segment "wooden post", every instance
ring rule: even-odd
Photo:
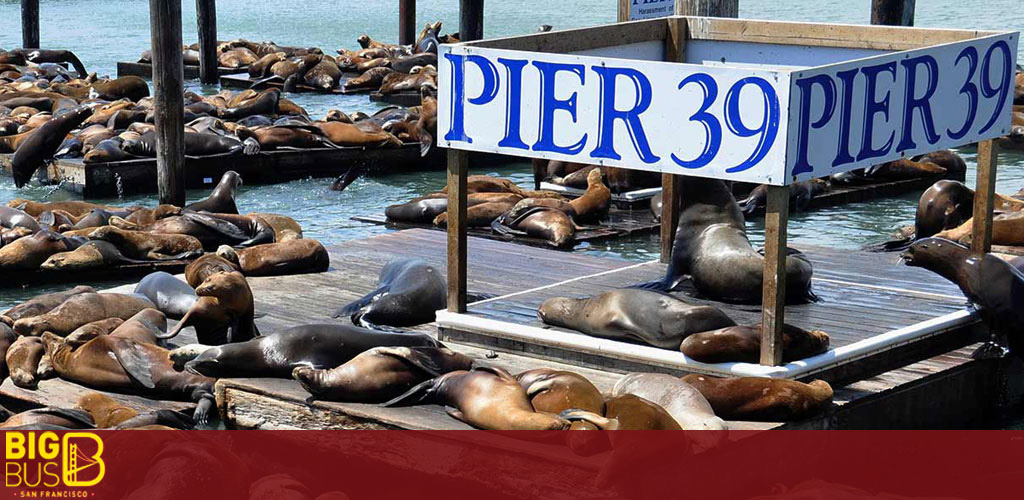
[[[22,39],[22,48],[40,48],[39,19],[39,0],[21,0]]]
[[[460,14],[459,37],[460,41],[471,41],[483,39],[483,24],[484,0],[460,0]]]
[[[152,50],[154,101],[156,133],[156,150],[159,200],[161,204],[185,206],[183,95],[181,0],[150,0],[151,44]]]
[[[469,164],[469,152],[449,148],[447,162],[448,213],[447,226],[448,243],[447,248],[448,310],[457,313],[464,313],[466,309],[467,269],[467,228],[466,221],[467,199],[467,175]]]
[[[984,254],[991,250],[993,211],[995,196],[995,187],[997,164],[997,146],[993,140],[987,140],[978,143],[976,190],[974,199],[971,250],[977,254]]]
[[[679,216],[679,206],[678,193],[680,185],[683,180],[682,176],[673,174],[662,174],[662,203],[660,235],[660,262],[665,263],[670,263]],[[686,58],[687,28],[688,24],[679,19],[670,19],[668,23],[667,36],[665,42],[665,61],[670,62],[685,62]],[[678,2],[675,7],[678,13],[680,7]],[[628,17],[628,4],[626,13]]]
[[[786,292],[787,225],[788,221],[789,186],[768,186],[767,203],[765,221],[765,252],[764,259],[761,346],[760,364],[773,366],[781,364],[782,360],[783,329]]]
[[[914,13],[916,0],[872,0],[871,11],[871,24],[878,25],[905,26],[913,26],[914,22]]]
[[[215,0],[196,0],[196,5],[198,32],[200,68],[200,82],[210,84],[215,84],[219,82],[218,68],[219,64],[217,54],[217,33],[216,4]]]
[[[399,44],[408,45],[415,43],[416,39],[416,0],[399,0]]]
[[[727,17],[734,18],[738,17],[738,6],[739,0],[676,0],[676,5],[675,10],[678,15],[716,17]]]

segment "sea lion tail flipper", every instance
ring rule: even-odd
[[[182,217],[191,222],[201,225],[227,237],[244,242],[250,240],[249,236],[236,226],[228,222],[202,213],[194,212],[185,212]]]
[[[96,428],[96,427],[93,417],[87,412],[83,410],[75,408],[46,407],[39,410],[39,411],[47,414],[56,416],[79,423],[85,428]]]
[[[346,173],[336,179],[329,187],[330,190],[339,192],[343,191],[353,182],[367,172],[368,168],[364,165],[356,165],[349,168]]]
[[[244,155],[254,155],[260,153],[260,144],[255,138],[249,137],[242,141],[242,145],[243,147],[242,151]]]
[[[432,134],[427,130],[423,130],[419,132],[420,144],[420,149],[421,157],[426,157],[430,152],[433,147],[434,143],[434,139]]]
[[[890,240],[884,242],[866,245],[861,249],[870,252],[891,252],[907,250],[916,239],[912,236],[911,237],[901,238]]]
[[[426,348],[420,347],[378,347],[376,352],[394,357],[399,359],[414,367],[419,369],[433,377],[437,377],[446,372],[435,358],[429,355]]]
[[[150,361],[143,348],[133,341],[127,339],[123,339],[118,342],[118,347],[113,353],[115,357],[131,378],[147,389],[153,389],[156,387],[152,377]]]
[[[268,77],[257,80],[252,83],[249,88],[255,90],[259,89],[266,84],[273,81],[280,81],[282,78],[276,75],[273,75]]]
[[[670,288],[664,279],[652,281],[644,282],[631,285],[627,288],[635,289],[639,289],[653,291],[667,292]]]
[[[173,338],[179,334],[181,330],[188,326],[189,326],[189,321],[194,311],[199,304],[198,299],[195,304],[191,307],[171,331],[165,334],[155,334],[156,338],[161,341]]]
[[[362,297],[336,310],[331,316],[333,318],[350,317],[356,314],[360,309],[376,300],[382,295],[388,292],[390,285],[379,288]]]
[[[416,385],[404,393],[380,405],[384,407],[407,406],[412,406],[429,402],[433,398],[434,391],[438,378],[434,378]]]

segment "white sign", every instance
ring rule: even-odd
[[[439,49],[438,144],[442,147],[778,185],[860,168],[909,155],[951,147],[1005,135],[1009,127],[1017,41],[1015,33],[903,52],[893,53],[813,68],[771,68],[684,64],[444,45]]]
[[[653,19],[662,17],[666,17],[674,14],[674,8],[675,0],[631,0],[629,21]]]

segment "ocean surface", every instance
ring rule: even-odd
[[[383,227],[352,221],[352,216],[382,213],[384,207],[444,187],[444,171],[436,171],[359,179],[342,194],[327,190],[332,179],[310,179],[269,186],[245,186],[238,196],[239,210],[283,213],[300,221],[307,236],[330,244],[387,232]],[[356,37],[365,33],[381,41],[397,40],[397,2],[360,0],[269,3],[234,0],[217,1],[218,35],[223,40],[241,37],[290,45],[319,46],[328,54],[339,48],[357,48]],[[41,0],[41,45],[74,50],[89,70],[114,76],[117,61],[134,61],[150,44],[148,2],[144,0]],[[791,245],[810,244],[852,249],[883,239],[896,227],[911,223],[918,195],[899,197],[791,215],[789,233]],[[487,1],[484,31],[486,37],[531,33],[546,23],[557,29],[614,23],[617,3],[613,0],[511,1]],[[980,29],[1021,29],[1024,25],[1024,10],[1020,0],[992,0],[985,2],[932,0],[917,2],[917,26]],[[751,18],[863,24],[869,22],[870,0],[790,0],[786,1],[740,0],[740,17]],[[657,236],[641,236],[601,244],[587,245],[577,250],[632,260],[655,259],[658,249]],[[300,94],[289,96],[317,118],[333,108],[371,112],[380,107],[363,96],[331,96]],[[444,32],[457,31],[458,0],[419,0],[416,25],[441,19]],[[1024,154],[1008,152],[1000,154],[997,190],[1012,194],[1024,185]],[[0,47],[9,48],[21,45],[19,1],[1,0],[0,5]],[[0,203],[15,198],[58,200],[69,196],[61,191],[38,186],[17,190],[10,178],[0,177]],[[528,163],[473,169],[474,174],[495,173],[525,184],[532,183]],[[182,1],[185,44],[196,41],[194,2]],[[17,291],[0,289],[0,309],[49,288],[36,287]],[[124,204],[155,204],[155,197],[129,197],[121,199],[95,201]],[[759,245],[764,228],[759,220],[747,224],[754,243]],[[973,184],[975,150],[961,150],[969,165],[968,184]],[[186,86],[198,92],[214,93],[219,89],[190,82]],[[203,198],[205,191],[189,191],[189,199]]]

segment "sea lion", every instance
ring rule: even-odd
[[[56,116],[38,128],[20,144],[11,160],[11,171],[17,188],[24,186],[39,167],[52,158],[69,132],[77,127],[87,118],[92,115],[93,109],[87,106],[81,106],[75,109]]]
[[[259,97],[241,106],[227,108],[220,111],[219,117],[225,120],[229,120],[233,121],[253,115],[269,115],[276,114],[278,110],[278,105],[280,98],[280,90],[276,89],[270,89],[260,93]]]
[[[91,417],[97,428],[111,428],[138,416],[138,412],[128,407],[122,405],[112,398],[104,394],[95,392],[91,392],[80,396],[76,404],[77,408],[87,412]]]
[[[30,426],[52,426],[50,427],[35,427],[41,429],[52,429],[55,425],[63,430],[76,429],[89,429],[96,428],[91,415],[82,410],[53,407],[46,407],[30,410],[14,415],[3,423],[0,427],[9,430],[15,430],[20,427],[28,430]]]
[[[4,230],[0,230],[0,247],[5,246],[21,238],[32,235],[33,231],[23,227],[18,227],[12,229]]]
[[[203,212],[191,212],[187,211],[178,216],[174,216],[163,218],[148,226],[144,230],[149,233],[160,234],[177,234],[193,236],[201,242],[204,248],[213,250],[223,244],[244,247],[273,242],[274,238],[274,230],[260,218],[229,214],[214,214]]]
[[[551,198],[524,198],[516,202],[508,212],[508,217],[514,219],[518,217],[534,207],[547,207],[561,211],[574,218],[576,214],[575,209],[569,202],[564,200]]]
[[[600,415],[604,414],[604,399],[601,393],[591,382],[581,375],[572,372],[555,370],[547,368],[538,368],[519,373],[516,378],[526,392],[535,411],[557,414],[569,409],[577,409],[592,412]]]
[[[457,370],[469,370],[473,363],[473,359],[443,347],[376,347],[361,353],[338,367],[325,370],[302,366],[293,369],[292,376],[313,396],[320,400],[378,403],[387,401],[403,393],[412,387],[429,379]]]
[[[259,143],[261,149],[267,151],[276,150],[280,148],[302,149],[315,148],[332,148],[337,147],[328,140],[318,128],[310,126],[299,127],[287,126],[273,126],[250,129],[237,129],[240,136],[251,137]]]
[[[83,162],[88,164],[97,163],[107,163],[121,161],[138,158],[138,156],[128,153],[122,147],[125,141],[119,137],[102,141],[83,155]]]
[[[383,267],[379,276],[377,289],[363,297],[344,306],[331,315],[335,318],[350,317],[354,324],[371,327],[375,325],[386,325],[398,327],[417,325],[435,321],[435,312],[445,307],[447,290],[446,281],[442,273],[421,259],[403,259],[390,262]]]
[[[661,187],[662,181],[661,173],[657,172],[620,168],[609,167],[604,168],[605,174],[605,179],[608,186],[613,193],[620,193],[644,189]]]
[[[585,194],[568,202],[572,207],[575,214],[575,218],[581,222],[590,222],[606,218],[611,200],[611,190],[603,183],[600,171],[595,169],[590,172],[587,177],[588,185]]]
[[[241,176],[233,170],[229,170],[223,174],[219,182],[209,196],[205,199],[190,204],[185,207],[188,210],[216,213],[239,214],[235,201],[237,189],[242,185]]]
[[[808,384],[793,380],[746,377],[722,378],[696,374],[688,374],[681,379],[697,389],[710,403],[716,415],[728,420],[759,421],[779,422],[784,421],[801,420],[820,413],[831,405],[833,394],[831,386],[823,380],[815,380]]]
[[[758,363],[760,358],[761,342],[761,326],[734,326],[697,333],[686,338],[680,346],[681,352],[694,360],[705,363],[716,363],[735,362]],[[830,338],[825,332],[818,330],[809,331],[786,324],[783,329],[783,362],[795,361],[826,352],[829,348]]]
[[[400,147],[403,143],[395,136],[385,131],[370,132],[362,129],[358,125],[336,121],[326,121],[313,124],[322,131],[324,136],[334,144],[340,146],[379,147]]]
[[[107,335],[98,337],[73,350],[54,334],[48,332],[43,335],[42,340],[56,372],[61,378],[101,390],[144,395],[150,397],[198,402],[194,418],[199,424],[206,425],[210,410],[214,407],[213,387],[216,380],[192,373],[175,371],[167,350],[155,345]]]
[[[92,94],[101,99],[112,101],[124,98],[137,102],[150,95],[148,83],[142,78],[134,75],[129,75],[110,80],[108,79],[98,81],[90,85],[88,94]]]
[[[632,373],[624,376],[617,381],[611,392],[611,398],[628,394],[632,394],[661,406],[677,421],[683,430],[727,430],[725,422],[716,415],[708,401],[693,387],[672,375],[656,373]]]
[[[563,430],[570,426],[569,422],[558,416],[534,411],[526,392],[510,374],[499,368],[487,366],[475,366],[469,371],[453,371],[419,384],[400,396],[383,404],[389,406],[434,403],[446,406],[449,415],[474,427],[490,430]]]
[[[571,248],[575,243],[575,232],[577,227],[569,215],[562,211],[541,206],[536,206],[520,214],[514,218],[508,217],[507,214],[500,216],[491,223],[492,230],[499,234],[519,234],[547,241],[550,246],[557,248]]]
[[[127,256],[132,258],[150,260],[166,260],[189,259],[203,254],[203,244],[195,237],[177,234],[159,234],[140,231],[125,230],[112,226],[103,226],[92,231],[88,237],[92,240],[104,241],[112,244]]]
[[[40,269],[49,270],[76,270],[100,267],[110,267],[125,264],[141,264],[148,261],[129,258],[120,253],[117,247],[109,242],[98,240],[93,240],[85,243],[71,251],[53,254],[39,266]]]
[[[437,108],[436,91],[428,86],[421,86],[420,91],[421,104],[420,111],[420,116],[414,128],[416,138],[419,139],[421,146],[421,157],[426,157],[431,151],[434,146],[437,126]]]
[[[29,337],[23,336],[12,342],[5,355],[6,364],[10,379],[17,387],[34,389],[40,380],[39,371],[40,363],[45,353],[44,347],[39,337]]]
[[[218,65],[222,67],[235,69],[247,67],[257,61],[258,56],[246,47],[237,47],[218,54]]]
[[[744,218],[730,190],[722,180],[691,177],[684,177],[678,182],[680,210],[671,263],[664,279],[656,288],[674,290],[685,276],[689,276],[699,294],[717,300],[742,303],[761,303],[764,259],[750,244],[746,234]],[[788,303],[803,302],[814,299],[810,289],[813,269],[809,261],[798,252],[792,251],[786,260],[786,297]]]
[[[319,241],[310,239],[293,239],[293,240],[264,244],[237,250],[225,245],[218,248],[217,254],[237,264],[245,276],[264,276],[285,275],[310,272],[323,272],[329,268],[330,259],[327,251]]]
[[[290,217],[284,215],[268,213],[251,212],[245,215],[248,217],[258,217],[273,229],[275,236],[275,241],[279,242],[288,239],[284,236],[292,235],[296,239],[301,239],[303,234],[302,228],[297,221]]]
[[[935,237],[918,240],[901,256],[906,265],[928,269],[957,284],[960,289],[971,303],[981,307],[977,310],[985,322],[998,336],[1005,336],[1011,354],[1019,357],[1024,356],[1024,311],[1020,303],[1024,293],[1024,273],[1009,263],[991,254],[980,256],[972,253],[969,248],[951,241]]]
[[[918,239],[932,236],[944,230],[955,228],[972,217],[975,192],[961,182],[950,180],[939,180],[924,192],[919,201],[915,217],[915,235]]]
[[[537,315],[544,323],[572,329],[588,335],[604,338],[632,341],[668,349],[677,349],[685,338],[693,334],[735,325],[734,321],[719,309],[712,306],[695,306],[663,293],[634,289],[620,289],[608,291],[593,297],[576,299],[567,297],[556,297],[545,300],[538,309]]]
[[[278,62],[283,61],[288,57],[284,52],[276,52],[264,55],[254,62],[249,65],[248,69],[248,73],[251,77],[258,78],[266,77],[269,72],[271,66]]]
[[[218,345],[234,342],[243,342],[260,335],[254,321],[254,302],[252,292],[244,276],[238,272],[216,272],[205,279],[195,290],[198,299],[182,318],[173,330],[165,335],[156,335],[159,339],[163,340],[175,337],[185,327],[194,326],[198,340],[206,345]]]
[[[141,226],[147,226],[155,222],[160,219],[170,216],[176,215],[180,215],[182,208],[168,204],[163,204],[153,208],[139,208],[123,219],[126,221]]]
[[[34,233],[43,229],[35,218],[23,211],[18,209],[4,206],[0,206],[0,226],[7,228],[26,228]]]
[[[654,221],[660,223],[662,214],[663,206],[663,192],[659,192],[653,196],[650,201],[649,208]]]
[[[198,157],[203,156],[241,154],[255,154],[260,150],[253,141],[244,142],[234,137],[206,133],[184,132],[185,155]],[[122,149],[127,153],[142,157],[156,157],[156,131],[147,131],[137,140],[123,142]]]
[[[19,338],[15,332],[5,323],[0,323],[0,381],[7,378],[9,375],[9,370],[6,361],[6,354],[12,344]]]
[[[184,272],[186,279],[186,283],[193,288],[197,287],[209,276],[218,272],[227,272],[240,271],[240,268],[235,264],[214,253],[205,254],[187,265]]]
[[[604,416],[593,412],[578,410],[565,410],[560,416],[574,423],[581,421],[587,422],[602,430],[683,430],[678,422],[662,407],[641,397],[631,394],[624,394],[608,399],[605,403],[605,411]]]
[[[333,58],[327,57],[323,57],[317,64],[307,71],[303,77],[304,83],[312,88],[324,91],[329,91],[337,87],[342,75],[340,68]]]
[[[132,294],[104,293],[80,293],[72,296],[50,311],[36,316],[19,319],[13,325],[14,330],[21,335],[38,336],[45,332],[52,332],[61,336],[65,336],[81,326],[91,322],[113,317],[126,320],[144,309],[155,307],[148,299]]]
[[[991,243],[997,245],[1017,246],[1024,245],[1024,211],[998,214],[993,217]],[[954,241],[966,245],[970,245],[973,237],[973,217],[953,229],[945,230],[934,235],[935,237]]]
[[[0,320],[9,325],[13,325],[15,321],[24,318],[41,315],[48,312],[57,307],[73,295],[88,293],[95,293],[95,289],[89,286],[79,285],[70,290],[40,295],[7,310],[0,314]]]
[[[19,198],[9,201],[6,206],[20,209],[32,216],[37,217],[44,212],[49,211],[62,210],[75,217],[81,217],[96,209],[115,211],[121,210],[122,208],[80,201],[38,202]]]
[[[515,205],[516,201],[503,201],[492,201],[468,206],[466,213],[466,221],[467,227],[486,227],[493,224],[496,220],[509,211]],[[432,221],[434,225],[442,227],[447,227],[448,215],[446,212],[440,214]]]
[[[94,338],[99,336],[108,334],[124,323],[124,320],[117,318],[109,318],[101,320],[94,321],[81,326],[66,336],[64,341],[74,349]]]
[[[78,244],[58,233],[46,230],[42,230],[30,236],[20,238],[0,248],[0,269],[15,270],[26,270],[37,269],[51,256],[58,253],[73,250]]]
[[[159,344],[157,335],[163,334],[167,328],[167,319],[165,315],[156,309],[150,308],[141,311],[124,322],[107,334],[111,336],[130,339],[140,343],[153,344]]]
[[[918,162],[905,158],[900,159],[876,165],[865,169],[865,175],[870,178],[892,180],[909,179],[933,176],[942,176],[947,173],[947,169],[929,161],[922,161]]]
[[[198,353],[197,357],[183,364],[187,370],[213,377],[265,377],[290,378],[294,369],[303,366],[319,369],[328,369],[340,366],[361,353],[375,347],[440,347],[439,343],[431,336],[418,333],[405,333],[383,332],[342,324],[309,324],[294,327],[247,341],[206,348],[201,351],[188,346],[180,352],[171,356],[176,362],[181,364],[185,358]]]
[[[168,273],[162,271],[158,271],[149,274],[141,279],[133,292],[145,296],[155,305],[157,309],[171,319],[181,319],[194,304],[198,299],[194,289],[183,281]]]
[[[790,207],[791,211],[806,211],[812,199],[831,190],[831,185],[827,179],[813,179],[790,185],[789,189]],[[744,215],[749,217],[764,212],[767,203],[768,185],[759,185],[743,200],[738,203]]]
[[[365,70],[360,76],[349,79],[343,86],[344,90],[351,91],[366,89],[379,89],[385,77],[396,70],[386,67],[375,67]]]

